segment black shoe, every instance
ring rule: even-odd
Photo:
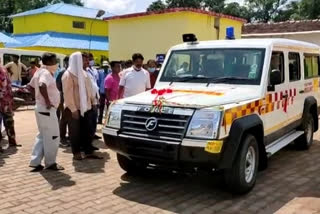
[[[61,166],[55,163],[55,164],[52,165],[46,168],[48,170],[59,171],[64,170],[64,167]]]
[[[63,147],[70,147],[70,144],[67,139],[62,139],[60,143],[60,146]]]
[[[98,140],[102,139],[100,136],[96,135],[95,134],[94,139]]]
[[[35,167],[34,166],[30,166],[31,168],[35,168],[30,171],[31,172],[39,172],[43,170],[45,168],[41,165],[39,165]]]

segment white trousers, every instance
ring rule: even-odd
[[[52,108],[49,110],[42,106],[37,105],[35,111],[36,119],[39,133],[36,138],[32,153],[30,165],[31,167],[35,167],[41,164],[43,157],[45,162],[45,167],[48,167],[56,163],[56,158],[58,150],[60,139],[59,126],[58,119],[56,113],[57,108]]]

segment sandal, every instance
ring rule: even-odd
[[[55,163],[55,164],[52,165],[46,168],[48,170],[59,171],[64,170],[64,167],[61,166]]]

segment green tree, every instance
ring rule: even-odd
[[[278,14],[281,10],[281,8],[285,6],[288,0],[247,0],[245,1],[250,11],[252,11],[252,19],[256,21],[264,22],[268,22],[274,19]]]
[[[301,9],[300,14],[302,18],[309,19],[316,19],[320,18],[320,4],[319,0],[301,0],[300,5]]]
[[[241,4],[234,2],[232,3],[230,3],[225,6],[222,12],[224,14],[233,16],[238,17],[245,19],[249,22],[250,22],[252,17],[251,16],[251,12],[247,7],[239,5]]]
[[[202,0],[166,0],[167,8],[179,8],[183,7],[194,8],[200,9],[202,5]]]
[[[275,22],[279,22],[291,20],[300,19],[302,18],[301,11],[301,6],[300,2],[294,1],[289,3],[279,11],[277,15],[274,19]]]
[[[208,10],[216,12],[220,13],[223,12],[225,5],[225,0],[203,0],[203,4],[202,4],[205,10],[206,9],[210,9]]]
[[[151,4],[147,9],[147,11],[158,11],[165,10],[167,7],[163,2],[162,0],[158,0],[152,3]]]

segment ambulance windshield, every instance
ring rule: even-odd
[[[170,56],[160,80],[162,82],[181,82],[204,83],[223,83],[238,84],[259,85],[261,80],[264,59],[265,53],[265,49],[247,49],[239,48],[233,49],[198,49],[173,51]]]

